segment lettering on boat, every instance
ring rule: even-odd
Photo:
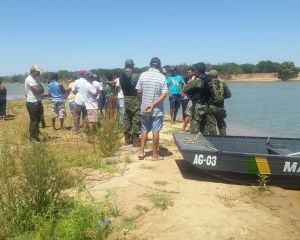
[[[297,162],[285,162],[283,172],[299,173],[300,173],[300,164],[299,167]]]
[[[201,165],[206,164],[208,166],[216,166],[217,160],[217,156],[213,155],[208,155],[206,156],[202,154],[195,154],[194,160],[193,163],[195,165]]]

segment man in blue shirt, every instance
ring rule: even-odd
[[[49,95],[51,96],[52,102],[52,116],[51,114],[52,120],[52,125],[54,130],[56,130],[55,125],[55,120],[58,116],[60,120],[60,128],[58,129],[63,129],[64,119],[67,116],[66,113],[64,98],[64,93],[65,95],[66,91],[62,85],[58,83],[58,74],[56,73],[52,73],[49,80],[50,80],[49,85],[48,83]]]
[[[171,122],[173,125],[176,121],[176,117],[178,112],[178,110],[180,107],[181,98],[182,92],[182,88],[184,84],[184,80],[183,77],[178,74],[177,69],[176,67],[171,67],[171,74],[167,79],[167,84],[169,88],[169,94],[170,110]]]

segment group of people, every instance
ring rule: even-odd
[[[226,125],[225,120],[226,116],[226,112],[224,104],[224,100],[231,97],[231,92],[226,83],[218,78],[218,73],[216,70],[212,70],[206,74],[206,67],[204,63],[199,63],[195,65],[195,69],[192,68],[188,69],[190,77],[183,89],[184,93],[188,96],[189,100],[186,111],[187,118],[184,121],[184,128],[188,120],[190,120],[190,129],[191,133],[199,133],[210,135],[217,135],[219,131],[219,135],[226,135]]]
[[[169,95],[170,109],[171,123],[175,123],[177,114],[181,104],[182,105],[183,115],[183,125],[182,130],[185,131],[189,122],[190,122],[190,129],[191,133],[196,133],[201,132],[202,134],[217,135],[219,131],[219,135],[226,135],[226,125],[225,120],[226,116],[226,112],[224,104],[224,100],[231,97],[231,92],[226,83],[218,78],[218,73],[215,69],[206,73],[206,67],[204,63],[197,63],[194,68],[189,68],[186,74],[187,76],[185,80],[178,73],[176,67],[171,67],[171,75],[167,78],[167,82],[169,89]]]
[[[178,74],[176,67],[171,67],[169,77],[161,68],[161,62],[159,58],[155,57],[150,60],[149,69],[138,76],[134,71],[134,61],[130,59],[126,60],[124,70],[118,78],[109,77],[104,84],[96,74],[81,70],[68,84],[66,89],[58,81],[58,75],[55,73],[50,76],[48,87],[52,102],[52,125],[55,130],[55,119],[60,118],[60,128],[63,128],[66,111],[64,98],[68,98],[70,110],[73,116],[75,133],[80,131],[80,117],[82,116],[85,130],[89,133],[93,131],[105,102],[111,107],[115,105],[119,105],[119,120],[122,126],[126,145],[133,144],[134,147],[140,147],[140,151],[138,156],[141,160],[145,158],[145,147],[149,132],[152,132],[153,146],[152,160],[157,160],[161,158],[158,153],[159,133],[163,126],[164,116],[164,100],[169,94],[171,123],[175,123],[178,110],[182,103],[184,116],[184,131],[189,121],[191,133],[217,134],[217,127],[220,135],[226,135],[226,124],[224,120],[226,116],[226,112],[224,108],[224,99],[230,97],[231,93],[228,87],[223,81],[219,80],[217,71],[213,70],[206,74],[204,63],[197,63],[194,68],[188,68],[186,80]],[[43,106],[41,101],[44,94],[44,88],[38,79],[41,69],[36,65],[32,65],[29,76],[25,79],[25,88],[27,99],[26,105],[30,118],[29,132],[31,141],[39,143],[39,123],[43,114]],[[118,92],[118,102],[113,97],[112,91]],[[109,115],[114,116],[114,112],[107,111]]]

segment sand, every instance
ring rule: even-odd
[[[300,239],[300,191],[286,189],[276,186],[271,186],[269,191],[262,192],[257,189],[257,181],[247,182],[226,181],[223,177],[210,175],[200,171],[184,161],[172,138],[172,133],[180,130],[181,124],[170,125],[167,121],[161,135],[160,153],[165,157],[163,161],[151,161],[151,141],[149,141],[146,152],[148,157],[142,161],[137,159],[138,150],[130,146],[124,146],[117,152],[116,157],[122,159],[126,156],[132,161],[120,163],[120,171],[107,177],[98,170],[84,169],[88,173],[84,181],[91,195],[98,201],[103,201],[108,192],[115,191],[115,201],[123,216],[112,219],[112,226],[117,226],[124,217],[135,220],[131,224],[120,231],[116,231],[110,235],[109,239],[162,239],[179,240],[224,239],[229,240],[238,239],[270,239],[274,240],[293,239]],[[75,139],[75,135],[70,131],[53,131],[51,127],[41,130],[54,138],[53,143],[63,145],[63,141]],[[24,114],[11,121],[1,122],[1,129],[18,129],[19,134],[27,129],[27,123],[24,125],[24,118],[28,118],[23,107]],[[155,206],[148,196],[154,193],[169,197],[173,204],[164,211]],[[234,134],[240,132],[240,128],[231,128],[230,133]],[[50,116],[48,112],[46,116],[49,124]],[[163,186],[156,184],[160,182],[166,184]],[[137,208],[146,210],[143,212],[137,210]],[[23,141],[21,135],[19,141]]]
[[[135,228],[131,229],[122,239],[204,239],[289,239],[300,239],[300,191],[285,189],[271,185],[270,191],[260,192],[256,186],[256,181],[245,184],[239,184],[225,181],[221,178],[205,174],[184,161],[176,146],[173,142],[171,132],[180,128],[180,124],[171,127],[168,123],[161,135],[161,153],[165,158],[161,161],[152,161],[150,156],[143,160],[137,160],[137,150],[131,147],[122,147],[120,154],[129,154],[134,161],[126,165],[123,172],[105,183],[87,182],[93,198],[101,200],[109,188],[116,192],[118,201],[126,216],[131,217],[139,215],[136,209],[137,205],[145,206],[150,210],[135,219]],[[171,198],[174,204],[163,211],[159,208],[154,207],[148,196],[151,192],[165,194]],[[164,186],[157,186],[154,181],[162,181],[168,184]],[[146,152],[151,155],[151,140]],[[115,239],[116,235],[112,234],[111,239]]]

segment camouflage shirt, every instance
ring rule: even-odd
[[[185,93],[189,96],[193,103],[199,103],[203,104],[207,103],[208,99],[209,92],[208,89],[208,80],[209,82],[207,75],[203,74],[202,74],[198,76],[192,81],[187,83],[184,87],[184,93]]]

